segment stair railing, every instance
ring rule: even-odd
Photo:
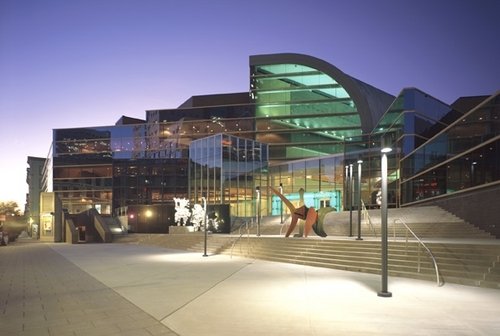
[[[248,220],[244,221],[244,225],[240,225],[239,230],[239,234],[238,238],[234,241],[231,247],[230,259],[233,255],[233,250],[235,246],[241,239],[245,233],[246,231],[247,237],[247,244],[248,254],[250,254],[250,243],[249,245],[250,237],[250,230],[253,225],[253,219],[254,218],[250,219],[250,226]],[[245,231],[241,232],[243,227],[245,228]]]
[[[372,230],[375,237],[377,237],[377,235],[372,222],[368,211],[362,199],[361,201],[362,207],[362,211],[363,219],[364,221],[368,220],[368,222]]]
[[[285,229],[288,225],[287,220],[288,222],[288,218],[287,218],[283,220],[283,223],[281,223],[280,232],[280,234],[278,235],[282,236],[286,231]]]
[[[417,272],[420,273],[421,267],[421,246],[425,249],[431,258],[435,269],[437,281],[437,286],[441,286],[445,283],[440,279],[439,272],[437,262],[433,254],[429,248],[425,244],[409,227],[404,221],[404,220],[400,218],[396,218],[394,221],[394,227],[398,222],[406,228],[406,253],[408,253],[408,233],[411,233],[418,243],[418,257]]]

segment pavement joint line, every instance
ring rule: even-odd
[[[90,276],[92,278],[99,283],[106,289],[110,289],[120,297],[128,302],[145,314],[152,318],[153,320],[157,321],[165,326],[169,330],[176,335],[179,336],[179,334],[175,332],[170,328],[163,323],[162,321],[163,319],[158,320],[153,316],[149,313],[145,311],[134,303],[123,296],[113,288],[109,287],[101,281],[80,267],[65,256],[58,251],[57,249],[53,248],[53,244],[47,244],[48,247],[53,251],[83,272]],[[182,308],[181,306],[179,309]]]
[[[94,292],[96,290],[100,291],[107,290],[111,290],[115,295],[133,306],[137,310],[151,319],[168,330],[168,335],[179,336],[179,334],[175,332],[170,328],[152,315],[138,306],[133,302],[123,296],[114,289],[108,286],[88,272],[83,269],[62,254],[54,247],[57,244],[41,244],[37,245],[46,247],[51,251],[60,257],[68,263],[91,278],[101,285],[96,288],[86,289],[84,291]],[[38,327],[39,331],[35,331],[38,328],[29,327],[26,321],[20,324],[22,334],[28,332],[37,334],[43,331],[43,334],[52,335],[54,327],[58,328],[58,325],[45,325],[42,327]],[[26,297],[25,293],[20,294],[23,298],[22,309],[23,307],[22,317],[26,319],[26,311],[24,310],[26,303],[25,301]],[[5,314],[9,300],[8,296],[5,301],[5,306],[3,309],[3,314]],[[64,292],[63,295],[72,297],[75,294],[72,292]],[[74,328],[76,324],[68,320],[65,320]],[[14,248],[24,247],[25,246],[14,244]],[[36,280],[45,280],[46,276],[41,279],[35,276]],[[47,316],[43,316],[43,320],[47,321]],[[45,308],[42,302],[42,310]],[[11,281],[9,288],[13,285]],[[76,329],[72,331],[78,333]],[[48,286],[52,289],[52,285]],[[40,291],[37,292],[40,296]],[[58,297],[57,301],[60,301]],[[0,335],[2,334],[0,329]],[[140,330],[136,331],[140,333]]]
[[[170,312],[170,313],[159,319],[160,322],[163,323],[163,321],[174,314],[187,306],[191,303],[195,301],[216,287],[223,282],[234,276],[234,275],[238,273],[250,265],[254,263],[255,262],[249,262],[247,263],[246,263],[241,267],[237,269],[224,278],[214,284],[201,293],[185,303],[174,310]]]

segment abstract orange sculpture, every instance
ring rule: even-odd
[[[327,236],[323,229],[323,221],[324,215],[328,212],[334,211],[335,209],[329,207],[319,209],[320,214],[314,207],[308,207],[304,205],[297,208],[283,195],[279,191],[272,187],[268,187],[285,203],[292,215],[291,223],[284,237],[289,237],[295,228],[299,219],[305,220],[304,231],[304,237],[307,237],[312,229],[318,236],[325,237]],[[299,191],[301,194],[301,200],[303,200],[303,188]]]

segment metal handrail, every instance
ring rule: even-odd
[[[246,232],[241,232],[243,226],[242,224],[239,228],[239,235],[237,239],[233,242],[231,249],[230,258],[232,258],[233,254],[233,250],[235,246],[239,241],[245,233]],[[244,224],[246,230],[248,242],[247,246],[249,249],[249,238],[250,234],[249,233],[250,229],[253,225],[253,219],[249,219],[251,223],[249,227],[248,222],[249,221],[245,221]]]
[[[282,224],[281,222],[280,232],[280,236],[284,235],[283,234],[283,232],[284,228],[289,224],[287,224],[287,220],[284,220]]]
[[[372,222],[370,216],[363,200],[361,200],[362,208],[362,212],[364,217],[366,217],[375,237],[377,237],[377,235]]]
[[[423,246],[430,256],[433,262],[436,274],[437,280],[437,286],[441,286],[445,283],[441,281],[439,274],[439,271],[436,259],[431,251],[418,237],[408,226],[401,218],[397,218],[393,221],[395,225],[398,221],[406,228],[406,250],[408,250],[408,233],[409,231],[418,242],[419,243],[418,254],[418,265],[417,270],[419,274],[420,272],[420,266],[421,262],[420,255],[420,246]]]

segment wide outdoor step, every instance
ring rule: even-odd
[[[280,262],[286,262],[313,266],[335,268],[344,270],[374,273],[380,273],[380,242],[364,242],[320,240],[314,241],[302,238],[294,239],[275,239],[257,238],[239,242],[232,250],[232,254],[241,256]],[[440,244],[430,244],[439,266],[439,274],[445,282],[450,282],[478,286],[485,280],[485,274],[497,259],[500,252],[498,246],[472,246],[464,244],[455,244],[451,245],[439,243]],[[390,243],[388,260],[389,274],[393,276],[401,276],[436,281],[436,275],[434,265],[422,249],[419,257],[416,243],[399,243]],[[417,266],[420,259],[420,268]]]
[[[455,238],[460,239],[464,238],[485,239],[495,239],[495,237],[485,232],[473,227],[466,227],[434,228],[430,227],[430,228],[425,227],[421,228],[410,227],[419,238]],[[395,236],[399,238],[404,238],[408,237],[413,239],[412,235],[404,228],[398,228],[395,230],[389,227],[388,232],[389,239]],[[276,226],[270,226],[268,227],[262,227],[260,231],[262,236],[271,235],[284,235],[285,230],[283,230]],[[381,237],[381,230],[379,226],[373,229],[362,228],[362,237]],[[325,229],[329,235],[339,235],[339,233],[331,232],[332,230],[327,227]],[[251,229],[248,234],[257,235],[257,230],[255,229]],[[353,235],[357,237],[357,226],[353,231]],[[310,234],[311,237],[317,237],[313,231]],[[297,233],[298,229],[294,232]]]
[[[437,206],[426,206],[422,207],[411,207],[388,210],[388,232],[389,236],[393,235],[395,230],[396,237],[404,237],[406,234],[406,229],[399,219],[401,219],[421,238],[474,238],[495,239],[495,237]],[[357,233],[357,222],[358,220],[357,211],[353,211],[352,226],[349,211],[330,213],[326,215],[323,225],[326,232],[330,235],[339,235],[348,234],[353,228],[355,236]],[[362,228],[361,232],[363,236],[370,237],[375,235],[380,236],[381,232],[381,210],[368,210],[369,217],[363,215]]]
[[[360,241],[353,240],[357,233],[357,213],[353,221],[354,237],[346,238],[349,231],[349,212],[332,213],[325,217],[324,227],[329,236],[340,235],[345,239],[321,239],[312,232],[310,238],[300,238],[292,237],[299,232],[300,224],[290,238],[282,238],[288,225],[279,223],[279,217],[262,220],[263,225],[239,229],[234,236],[226,236],[227,241],[219,241],[207,242],[209,249],[215,253],[222,253],[251,258],[352,271],[380,274],[381,264],[381,242],[372,238],[381,236],[380,210],[370,210],[371,226],[367,221],[363,221],[361,234],[368,239]],[[490,240],[494,237],[438,207],[432,207],[389,209],[388,237],[388,271],[390,276],[400,276],[436,282],[436,269],[427,251],[418,244],[416,240],[402,224],[393,220],[400,217],[420,239],[483,239]],[[440,280],[445,282],[492,288],[499,288],[498,267],[494,266],[500,261],[500,250],[499,246],[462,244],[452,244],[437,242],[426,243],[438,263]],[[204,243],[189,246],[189,250],[203,251]],[[249,236],[260,231],[261,237]],[[269,237],[273,235],[279,235],[282,237]]]
[[[362,253],[346,251],[331,253],[329,251],[306,253],[307,252],[287,251],[280,250],[273,252],[273,259],[289,260],[287,259],[300,260],[304,262],[327,263],[346,265],[353,265],[353,267],[380,267],[380,253]],[[443,275],[468,274],[479,274],[479,278],[482,278],[485,269],[490,266],[490,263],[480,263],[483,265],[472,264],[468,265],[453,260],[451,263],[438,262],[440,271]],[[400,255],[389,253],[389,265],[395,268],[410,270],[418,270],[418,255]],[[248,249],[243,247],[235,253],[240,254],[240,250],[245,255],[257,258],[261,258],[270,252],[264,247],[259,247]],[[421,261],[420,266],[421,272],[428,272],[433,273],[435,272],[433,264],[430,259],[423,257]],[[478,278],[476,275],[470,277]]]
[[[338,269],[342,270],[380,274],[381,262],[381,242],[377,240],[333,239],[325,239],[316,237],[304,238],[290,238],[262,236],[214,235],[207,235],[207,254],[225,254],[271,261]],[[499,280],[500,245],[459,243],[428,242],[427,246],[432,252],[438,263],[440,279],[446,283],[456,283],[473,286],[480,286],[497,289]],[[389,240],[388,249],[388,271],[390,276],[407,277],[436,282],[436,271],[432,260],[426,251],[415,241]],[[143,235],[136,239],[140,243],[199,252],[203,252],[205,247],[204,234]]]

